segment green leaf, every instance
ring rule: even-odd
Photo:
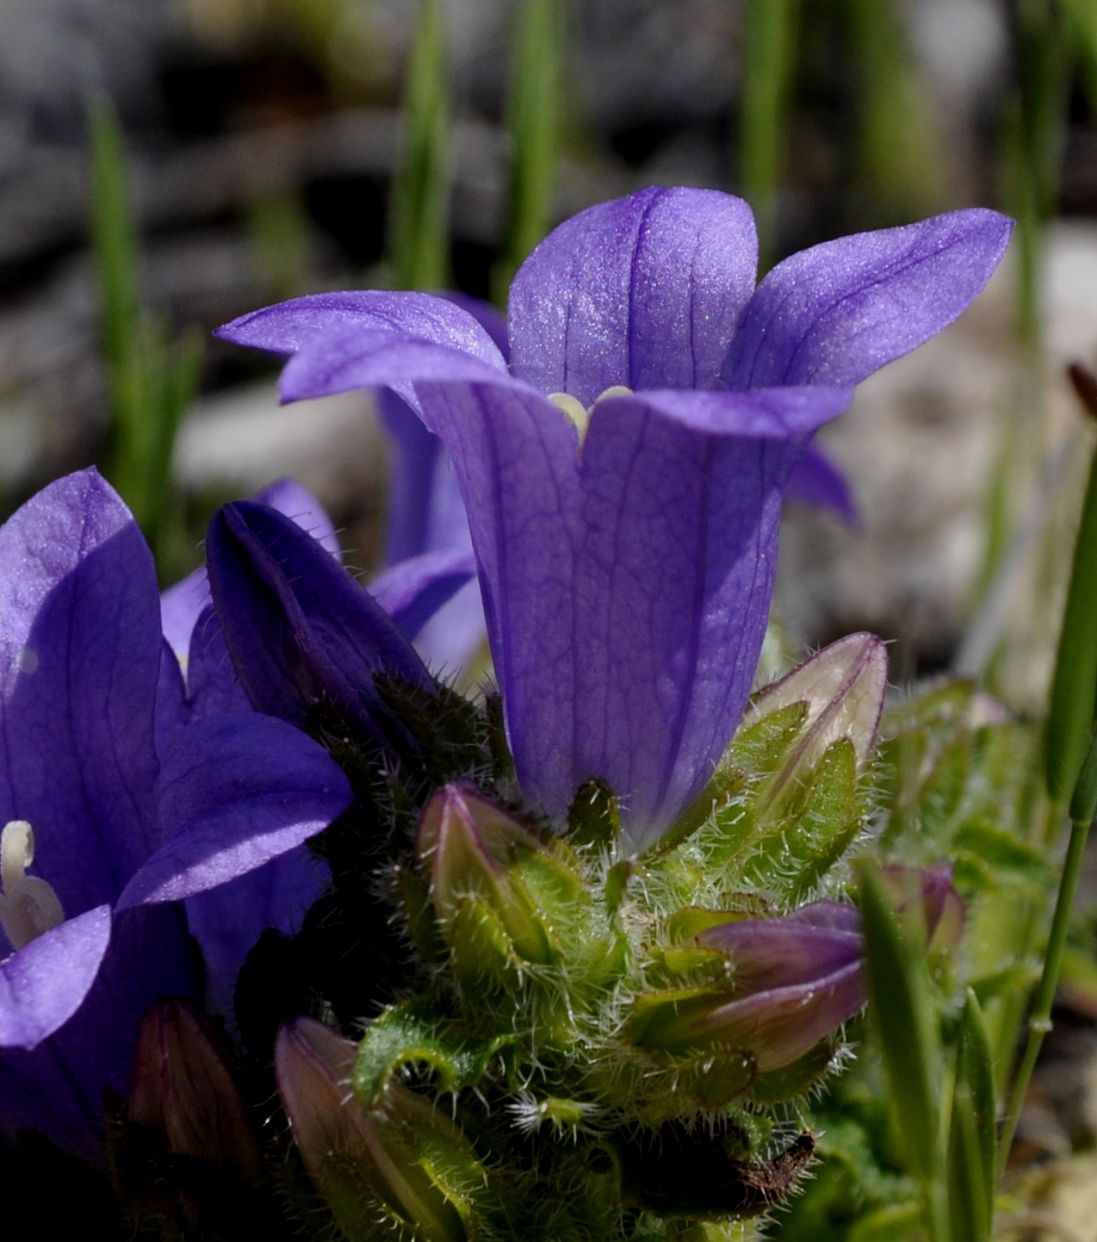
[[[356,1095],[365,1107],[374,1107],[381,1099],[387,1086],[401,1071],[413,1066],[426,1065],[433,1072],[438,1091],[454,1093],[480,1081],[494,1056],[513,1042],[513,1036],[501,1035],[487,1039],[479,1038],[457,1023],[435,1012],[426,998],[416,997],[409,1001],[388,1007],[367,1029],[360,1043],[353,1084]]]
[[[1094,631],[1093,618],[1097,611],[1097,460],[1096,456],[1091,465],[1075,547],[1074,558],[1053,676],[1045,741],[1045,779],[1051,797],[1063,803],[1072,795],[1089,744],[1097,698],[1097,635]]]
[[[981,1242],[989,1238],[996,1190],[997,1149],[997,1098],[991,1046],[980,1006],[973,991],[969,989],[961,1015],[948,1155],[948,1184],[949,1212],[953,1238]]]
[[[448,91],[443,7],[438,0],[423,0],[406,78],[404,102],[405,137],[400,165],[392,193],[389,232],[389,258],[398,288],[435,290],[449,285],[448,244]]]
[[[940,1101],[944,1082],[936,1007],[932,996],[924,944],[917,943],[903,927],[890,906],[887,889],[874,871],[866,867],[861,871],[861,892],[869,997],[869,1019],[878,1037],[889,1090],[889,1103],[896,1134],[910,1171],[926,1186],[934,1186],[940,1170]]]
[[[514,54],[506,107],[506,119],[510,142],[510,179],[505,249],[495,278],[500,301],[504,301],[508,285],[519,265],[549,230],[559,150],[562,101],[562,59],[564,43],[564,14],[562,0],[523,0],[518,12],[513,46]]]

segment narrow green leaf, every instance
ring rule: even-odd
[[[879,1039],[889,1090],[889,1102],[895,1130],[910,1171],[926,1186],[934,1186],[940,1171],[940,1106],[943,1078],[938,1020],[931,992],[924,944],[918,944],[902,926],[890,905],[887,891],[876,872],[866,866],[861,873],[861,892],[869,997],[869,1017]]]
[[[774,241],[776,205],[786,116],[795,58],[798,6],[790,0],[748,0],[746,11],[746,47],[743,62],[740,132],[740,173],[743,196],[753,205],[763,255],[771,249]]]
[[[1084,760],[1092,729],[1097,698],[1097,635],[1094,631],[1093,618],[1097,613],[1097,460],[1095,456],[1091,466],[1075,547],[1074,559],[1053,677],[1045,742],[1045,778],[1051,797],[1063,803],[1071,796]]]
[[[953,1237],[968,1242],[985,1242],[989,1238],[996,1187],[997,1100],[991,1049],[981,1009],[973,992],[969,990],[961,1016],[947,1165],[949,1212]]]
[[[404,102],[405,138],[400,166],[392,191],[389,232],[389,258],[398,288],[435,290],[448,285],[448,93],[444,17],[440,0],[423,0],[408,69]]]
[[[507,229],[503,255],[496,276],[497,294],[501,302],[514,272],[537,243],[545,236],[552,222],[552,203],[560,145],[564,14],[562,0],[524,0],[518,11],[506,118],[510,144],[510,176]]]

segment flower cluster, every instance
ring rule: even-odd
[[[179,1171],[204,1161],[255,1187],[264,1177],[258,1137],[230,1064],[241,1057],[268,1098],[270,1063],[305,1173],[275,1191],[306,1221],[320,1202],[351,1239],[391,1226],[423,1239],[522,1236],[664,1237],[675,1222],[757,1213],[792,1187],[812,1152],[807,1134],[782,1145],[779,1106],[802,1096],[840,1059],[843,1027],[865,1004],[860,914],[841,892],[841,859],[864,837],[887,672],[883,644],[864,633],[839,641],[748,702],[769,613],[783,499],[800,493],[848,512],[849,494],[810,439],[848,404],[855,383],[948,324],[977,294],[1005,250],[1010,222],[990,211],[966,211],[822,245],[785,260],[755,288],[756,239],[746,204],[713,191],[653,188],[582,213],[549,235],[515,277],[506,328],[465,300],[418,293],[326,293],[258,311],[221,329],[221,337],[290,356],[281,380],[286,400],[356,388],[377,390],[404,484],[396,493],[389,566],[367,592],[343,569],[330,522],[292,483],[220,509],[208,528],[206,571],[158,599],[150,555],[120,499],[91,471],[42,491],[0,530],[0,797],[4,802],[0,923],[12,951],[0,964],[0,1134],[34,1131],[109,1164],[123,1187],[155,1139],[160,1180],[189,1204],[203,1196]],[[891,871],[895,903],[916,906],[935,950],[953,942],[963,921],[947,873]],[[485,626],[499,692],[470,701],[441,675],[470,658]],[[118,1127],[104,1148],[104,1091]],[[452,1118],[433,1106],[437,1091],[453,1093]],[[228,1045],[199,1012],[223,1022]]]

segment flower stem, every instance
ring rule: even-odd
[[[1037,989],[1029,1022],[1029,1036],[1024,1055],[1015,1079],[1001,1135],[999,1149],[999,1177],[1004,1172],[1031,1077],[1045,1037],[1052,1027],[1051,1012],[1061,967],[1069,921],[1079,880],[1086,842],[1090,826],[1088,820],[1073,819],[1054,912],[1042,974]]]

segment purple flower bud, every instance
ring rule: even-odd
[[[454,1196],[444,1184],[439,1168],[478,1167],[462,1134],[427,1101],[397,1084],[390,1084],[378,1106],[367,1109],[360,1104],[351,1087],[357,1047],[320,1023],[303,1017],[282,1028],[275,1044],[275,1066],[279,1089],[305,1167],[348,1237],[369,1236],[383,1224],[409,1227],[426,1242],[464,1242],[468,1235]]]
[[[132,1081],[129,1109],[132,1120],[161,1132],[170,1153],[206,1159],[225,1166],[234,1166],[256,1181],[261,1175],[261,1159],[258,1144],[240,1097],[206,1019],[180,1000],[170,999],[157,1002],[147,1011],[139,1030]]]
[[[880,875],[899,915],[921,923],[930,954],[948,954],[958,945],[965,922],[965,911],[961,897],[951,882],[952,864],[941,862],[930,867],[920,868],[889,864],[881,868]]]
[[[750,1055],[758,1072],[772,1071],[795,1061],[857,1012],[866,1000],[859,915],[853,907],[822,900],[781,919],[726,922],[699,932],[694,943],[726,958],[727,980],[720,983],[640,997],[629,1029],[634,1042],[679,1054],[713,1047]]]

